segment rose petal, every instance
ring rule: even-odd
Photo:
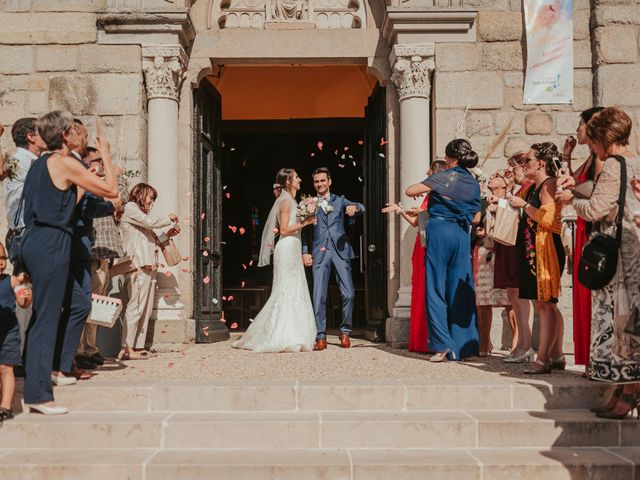
[[[380,144],[382,146],[389,143],[389,142],[384,139],[384,137],[382,137]]]
[[[206,284],[207,284],[211,281],[210,280],[209,276],[205,276],[203,279],[203,283]]]
[[[310,156],[313,157],[315,156],[315,153],[313,152],[311,152]]]
[[[223,301],[226,301],[227,299],[226,295],[225,297],[224,295],[222,298]]]
[[[243,269],[245,269],[246,271],[247,267],[245,264],[244,264],[242,264]]]
[[[240,235],[244,235],[246,232],[245,228],[244,227],[240,227],[239,230]]]
[[[273,232],[274,234],[278,234],[278,230],[279,231],[277,227],[275,227],[274,229],[273,227]]]
[[[234,147],[230,147],[229,151],[230,149],[230,151],[234,151],[237,149]]]
[[[166,277],[171,277],[171,275],[172,275],[170,271],[165,271],[164,274]]]
[[[356,162],[354,161],[352,162],[354,167],[356,166]]]
[[[345,146],[344,149],[345,152],[349,151],[350,147],[349,146]]]
[[[362,140],[358,140],[358,142],[356,142],[360,145],[363,145],[364,143],[364,141]]]
[[[217,298],[213,298],[212,301],[213,304],[216,305],[220,302],[218,300]]]
[[[187,267],[181,269],[181,271],[185,273],[190,273],[190,272],[189,268],[185,268]]]
[[[204,211],[203,213],[201,213],[200,217],[203,221],[205,218],[206,214]]]
[[[344,168],[346,166],[343,164],[338,164],[338,165],[340,168]]]
[[[322,151],[324,145],[322,141],[318,141],[317,144],[317,146],[318,150]]]
[[[229,193],[228,191],[225,195],[227,199],[230,199],[231,197],[230,191]]]
[[[249,266],[252,266],[254,262],[255,261],[251,260],[249,262]]]
[[[224,185],[223,187],[223,191],[225,191],[227,189],[227,185]]]
[[[234,296],[232,295],[231,295],[227,297],[227,300],[230,302],[234,300]]]
[[[210,237],[206,236],[207,237],[203,237],[205,238],[203,239],[205,243],[208,243],[210,241]]]
[[[208,337],[209,336],[208,329],[209,327],[206,326],[202,328],[202,333],[203,335]]]
[[[238,328],[238,324],[235,322],[231,324],[230,327],[232,329],[236,329]]]
[[[244,288],[245,285],[245,281],[242,281],[241,284],[241,288]]]
[[[385,158],[385,157],[384,153],[380,152],[378,155],[383,158]]]
[[[202,253],[202,254],[204,257],[208,257],[209,253],[207,250],[203,250]]]

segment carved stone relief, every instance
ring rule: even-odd
[[[143,47],[143,62],[142,66],[148,99],[159,98],[168,98],[179,101],[180,89],[186,75],[186,56],[183,50],[178,47]]]
[[[391,80],[397,88],[400,100],[413,97],[421,97],[430,99],[431,91],[431,74],[435,68],[433,44],[427,44],[425,45],[398,45],[394,46],[391,56],[392,70]]]
[[[220,28],[254,28],[259,29],[268,28],[268,25],[282,23],[291,24],[294,29],[296,23],[310,25],[320,29],[337,28],[365,28],[366,18],[364,6],[364,0],[213,0],[216,2],[212,11],[216,21]]]

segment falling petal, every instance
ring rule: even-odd
[[[339,150],[338,152],[337,148],[334,152],[334,155],[338,155]]]
[[[171,275],[172,275],[170,271],[165,271],[164,274],[166,277],[171,277]]]
[[[208,257],[209,255],[209,254],[208,250],[204,250],[203,249],[202,254],[204,257]]]
[[[181,268],[182,272],[186,273],[190,273],[190,272],[189,268],[185,268],[187,267],[183,268],[182,269]]]
[[[358,180],[361,182],[363,182],[363,179],[360,177],[358,177]]]
[[[234,151],[237,149],[234,147],[230,147],[229,151],[230,149],[230,151]]]
[[[324,145],[322,141],[318,141],[317,144],[317,146],[318,150],[322,151]]]
[[[350,147],[349,146],[345,146],[344,149],[345,152],[349,151]]]
[[[204,220],[206,215],[205,212],[202,212],[200,216],[201,219]]]
[[[385,158],[385,157],[384,153],[380,152],[378,155],[383,158]]]
[[[345,158],[346,160],[346,155],[344,154],[342,154],[340,158],[344,160]]]
[[[356,162],[354,160],[352,163],[354,167],[356,166]]]
[[[222,298],[223,301],[226,301],[227,299],[226,295],[225,297],[224,295]]]
[[[241,284],[241,288],[244,288],[245,286],[245,281],[242,281]]]
[[[230,199],[231,197],[230,191],[229,193],[228,191],[225,195],[227,199]]]
[[[212,301],[213,304],[216,305],[220,302],[218,300],[217,298],[213,298]]]
[[[209,335],[208,330],[209,328],[210,327],[206,326],[202,328],[202,333],[203,335],[208,337]]]
[[[274,227],[273,229],[273,233],[276,234],[278,234],[278,230],[279,231],[277,227]]]
[[[223,187],[223,191],[227,189],[227,185],[224,185]]]
[[[380,144],[382,146],[389,143],[389,142],[384,139],[384,137],[382,137]]]
[[[247,267],[245,264],[244,264],[242,264],[243,269],[245,269],[246,271]]]
[[[232,295],[231,295],[227,297],[227,300],[230,302],[234,300],[234,296]]]
[[[211,281],[210,280],[209,276],[205,276],[203,279],[203,283],[206,284],[207,284]]]
[[[239,230],[240,235],[244,235],[246,231],[244,227],[240,227]]]
[[[208,243],[210,241],[210,237],[206,236],[207,237],[203,237],[205,238],[203,239],[205,243]]]
[[[348,155],[349,160],[350,159],[353,159],[354,158],[353,155],[349,154],[351,155]]]
[[[339,168],[345,168],[345,165],[343,164],[338,164]]]
[[[360,145],[363,145],[364,143],[364,141],[362,140],[358,140],[358,142],[356,142]]]
[[[235,322],[233,322],[230,326],[231,329],[236,329],[238,328],[238,324]]]
[[[315,153],[313,151],[310,155],[311,157],[315,157]]]
[[[222,318],[220,320],[221,323],[226,323],[226,319]]]

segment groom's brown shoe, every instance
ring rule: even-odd
[[[318,351],[323,350],[327,348],[327,343],[326,339],[323,338],[316,341],[314,347],[314,351]]]
[[[348,333],[341,333],[339,336],[340,341],[342,349],[343,348],[350,348],[351,345]]]

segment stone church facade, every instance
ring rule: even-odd
[[[177,241],[186,261],[161,275],[156,301],[154,343],[176,343],[217,340],[229,335],[219,318],[222,306],[217,253],[219,245],[221,181],[214,167],[221,141],[215,127],[224,116],[225,90],[215,91],[220,70],[238,67],[335,67],[337,73],[355,68],[364,73],[379,94],[382,131],[384,184],[377,186],[378,203],[400,200],[412,204],[403,194],[405,186],[423,178],[429,158],[443,158],[445,143],[457,136],[467,136],[485,162],[483,170],[490,172],[503,164],[506,157],[539,140],[552,140],[561,145],[565,136],[575,132],[580,110],[596,105],[618,105],[628,110],[637,126],[640,121],[640,0],[574,0],[574,103],[570,105],[526,105],[522,103],[526,43],[521,0],[4,0],[0,5],[0,121],[9,126],[15,119],[60,108],[69,110],[95,132],[98,122],[110,140],[114,157],[129,170],[134,181],[145,180],[159,190],[158,212],[177,212],[185,228]],[[382,268],[370,284],[384,284],[382,303],[368,327],[372,337],[383,337],[396,346],[406,342],[410,300],[411,256],[415,233],[395,218],[375,220],[370,210],[368,221],[381,223],[377,232],[383,231]],[[5,153],[12,150],[10,135],[1,139]],[[494,149],[490,147],[508,125],[507,134]],[[639,148],[640,131],[636,126],[632,147]],[[375,243],[367,243],[368,252],[376,251]]]

